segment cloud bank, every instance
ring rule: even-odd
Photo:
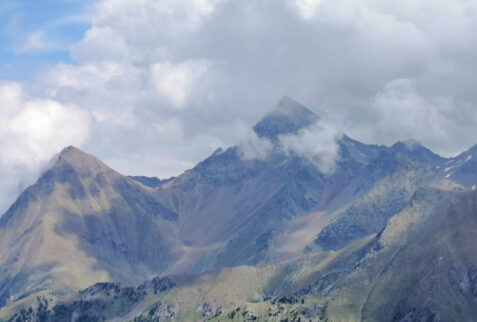
[[[299,132],[295,135],[279,136],[279,142],[281,149],[287,153],[293,153],[306,158],[317,165],[320,171],[326,174],[332,173],[339,158],[339,148],[337,141],[344,135],[341,131],[333,125],[323,120],[321,120],[310,126],[299,130]]]
[[[2,116],[0,120],[0,176],[2,180],[2,192],[0,198],[0,209],[5,210],[22,190],[35,181],[53,155],[69,144],[82,145],[88,136],[89,130],[89,117],[87,113],[73,106],[66,106],[56,101],[49,99],[30,98],[25,94],[21,85],[17,83],[0,83],[0,112]]]
[[[30,132],[2,130],[0,137],[2,156],[9,154],[15,145],[22,146],[21,151],[34,151],[36,159],[45,159],[65,145],[74,144],[96,155],[121,172],[165,177],[177,174],[204,158],[218,147],[231,145],[251,138],[242,130],[244,125],[250,127],[272,108],[284,93],[310,107],[318,115],[328,120],[337,133],[344,132],[356,139],[369,143],[390,144],[413,137],[440,154],[455,154],[477,143],[477,94],[475,90],[477,59],[477,1],[405,0],[399,2],[335,0],[188,0],[136,0],[99,0],[92,10],[91,26],[82,39],[70,49],[73,64],[60,64],[40,72],[32,82],[19,85],[22,89],[14,109],[1,122],[8,124],[34,105],[49,119],[60,115],[61,122],[48,123],[53,132],[60,133],[74,129],[75,135],[52,136],[53,145],[45,140],[31,140]],[[29,153],[15,152],[18,157],[8,163],[38,171],[38,167],[29,165]],[[83,120],[81,130],[70,126],[69,116]],[[287,138],[284,146],[301,147],[293,138]],[[299,139],[312,141],[312,133],[304,132]],[[6,89],[2,99],[15,92],[14,86]],[[303,153],[308,153],[309,148],[296,148]],[[36,128],[44,128],[46,123],[39,122]],[[322,148],[313,146],[318,156]]]
[[[242,159],[247,160],[264,160],[275,152],[298,155],[307,159],[316,165],[322,173],[327,174],[332,173],[339,158],[339,151],[338,140],[342,138],[343,134],[340,129],[325,120],[321,119],[311,125],[301,129],[295,134],[280,135],[274,144],[270,139],[263,137],[258,137],[255,132],[249,129],[244,129],[243,139],[238,145],[239,153]]]

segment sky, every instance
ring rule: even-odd
[[[73,63],[69,53],[70,47],[82,38],[87,29],[91,26],[91,7],[93,2],[89,0],[82,1],[66,0],[42,0],[38,1],[18,0],[1,0],[0,5],[0,74],[3,80],[25,81],[30,79],[38,71],[55,65],[60,62]]]
[[[52,156],[66,146],[73,145],[95,155],[123,174],[158,176],[164,178],[179,174],[211,154],[215,149],[243,142],[251,142],[260,148],[266,146],[255,137],[250,128],[277,104],[283,94],[304,104],[322,118],[324,124],[313,131],[299,134],[322,155],[333,148],[336,133],[344,133],[363,142],[389,145],[400,140],[415,139],[443,156],[454,155],[477,144],[477,0],[403,0],[399,1],[355,0],[101,0],[94,1],[51,0],[1,0],[0,5],[0,170],[3,186],[0,196],[0,212],[8,207],[25,187],[32,183],[48,166]],[[287,138],[288,145],[297,146],[301,140]]]

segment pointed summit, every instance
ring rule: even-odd
[[[276,115],[280,115],[305,114],[312,115],[314,116],[313,112],[303,105],[302,104],[287,96],[283,96],[280,100],[276,107],[268,114],[270,115],[274,114]]]
[[[55,160],[51,169],[52,170],[63,168],[67,166],[72,169],[77,173],[83,176],[85,176],[97,173],[114,171],[100,160],[94,156],[87,153],[73,146],[69,146],[65,148],[57,155]]]
[[[407,140],[405,141],[400,141],[391,146],[391,150],[398,153],[404,154],[420,161],[426,162],[435,166],[439,166],[443,159],[438,155],[434,153],[418,141],[414,140]]]
[[[73,146],[69,146],[64,148],[57,154],[57,155],[59,159],[67,159],[71,160],[81,158],[92,158],[96,159],[97,158]]]
[[[277,140],[279,135],[288,134],[296,134],[298,130],[314,123],[319,119],[316,115],[305,106],[284,95],[276,107],[253,127],[254,130],[259,137],[265,137],[275,141]]]
[[[12,300],[21,299],[29,295],[32,290],[53,290],[63,294],[86,287],[94,283],[115,280],[131,285],[164,270],[176,257],[176,240],[172,232],[179,215],[161,203],[152,191],[139,183],[116,172],[95,157],[71,146],[62,150],[53,161],[53,166],[43,174],[34,185],[27,188],[0,219],[0,307]]]

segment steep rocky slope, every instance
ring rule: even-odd
[[[160,203],[149,189],[117,173],[92,156],[85,154],[72,146],[61,152],[52,168],[42,175],[36,184],[24,191],[15,203],[0,220],[0,305],[43,289],[49,289],[66,292],[85,287],[97,281],[119,280],[130,283],[136,283],[167,267],[180,253],[176,248],[174,233],[177,214]]]
[[[477,257],[473,248],[477,223],[477,194],[472,191],[456,192],[427,189],[416,193],[409,206],[390,220],[386,227],[375,240],[374,246],[355,267],[339,277],[329,289],[316,292],[316,296],[331,299],[327,303],[327,315],[331,320],[394,321],[473,321],[477,313],[477,299],[475,290]]]
[[[25,190],[0,221],[0,306],[28,298],[47,290],[61,296],[98,282],[120,282],[124,285],[135,285],[154,276],[197,274],[222,268],[249,265],[270,272],[270,264],[301,263],[307,258],[320,267],[319,271],[323,274],[323,261],[333,264],[338,273],[345,272],[359,256],[353,253],[349,260],[333,261],[337,254],[345,254],[384,229],[391,218],[406,208],[416,191],[429,186],[445,189],[472,189],[477,182],[474,177],[474,148],[453,159],[443,159],[416,142],[400,142],[390,147],[364,144],[345,136],[338,140],[339,158],[332,173],[322,173],[313,160],[283,149],[280,143],[281,135],[293,135],[320,120],[306,107],[285,97],[275,109],[254,127],[258,137],[271,140],[273,148],[264,159],[244,159],[239,146],[219,150],[180,176],[166,180],[142,177],[126,177],[109,168],[94,157],[70,146],[61,153],[54,164],[33,186]],[[268,288],[280,294],[281,286],[272,283]],[[335,281],[338,276],[334,271],[325,284]],[[307,264],[302,268],[312,275],[314,270]],[[291,265],[290,275],[302,270]],[[269,278],[283,275],[274,269]],[[269,290],[263,294],[275,294]]]
[[[70,320],[73,315],[88,320],[152,321],[169,320],[192,321],[202,320],[221,321],[304,321],[472,321],[477,313],[477,257],[474,249],[477,226],[477,191],[447,191],[430,188],[424,188],[415,193],[409,203],[400,213],[393,217],[379,234],[372,234],[336,252],[308,254],[289,262],[262,268],[240,267],[188,277],[157,278],[133,288],[112,283],[95,285],[81,292],[75,298],[61,301],[50,294],[33,301],[20,304],[15,308],[19,313],[11,321],[25,321],[43,314],[46,321],[57,321]]]

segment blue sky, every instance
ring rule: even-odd
[[[90,26],[90,12],[93,1],[89,0],[14,0],[1,0],[0,5],[0,80],[10,80],[21,81],[31,79],[38,70],[46,68],[59,62],[72,62],[69,53],[69,47],[82,38],[83,34]]]

